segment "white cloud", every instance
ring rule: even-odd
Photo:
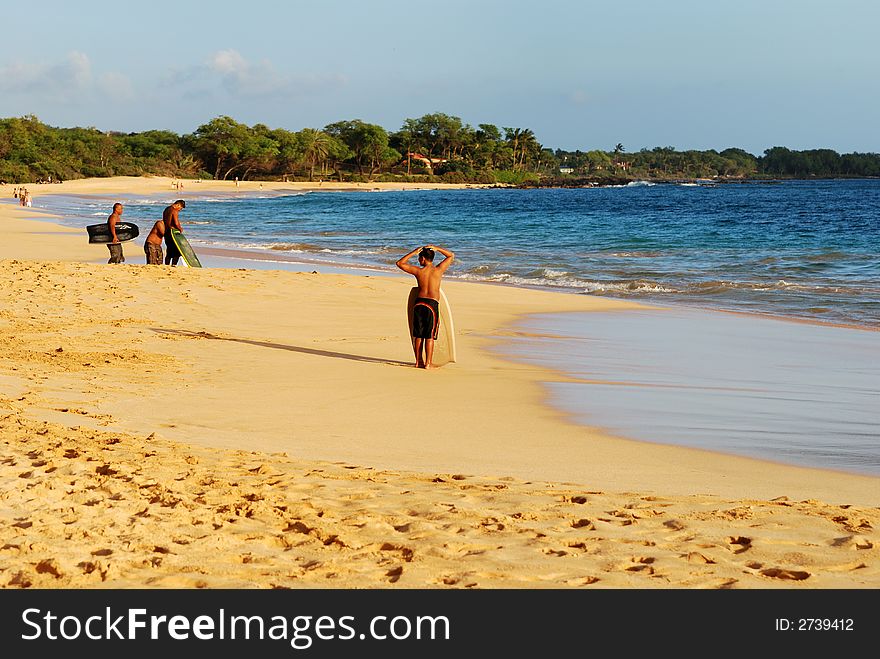
[[[209,60],[209,68],[220,76],[221,83],[228,92],[235,96],[251,96],[286,95],[293,91],[291,80],[277,73],[269,62],[265,61],[255,64],[248,63],[239,52],[234,50],[225,50],[214,53]]]
[[[248,68],[249,68],[247,63],[239,52],[234,50],[223,50],[215,53],[210,57],[208,63],[210,68],[219,73],[225,75],[246,75]]]
[[[185,87],[184,95],[189,98],[197,98],[221,93],[232,98],[267,98],[290,99],[341,86],[346,83],[345,77],[340,75],[290,74],[278,71],[269,60],[254,62],[248,61],[238,50],[228,49],[213,52],[203,64],[174,72],[166,79],[166,84]]]
[[[106,73],[95,77],[89,57],[84,53],[72,50],[62,61],[51,63],[38,63],[14,62],[0,67],[0,91],[12,95],[19,95],[61,102],[76,102],[97,94],[119,98],[131,97],[133,93],[130,81],[121,73]]]

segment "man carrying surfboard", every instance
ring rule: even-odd
[[[418,292],[412,311],[412,340],[417,368],[432,369],[434,348],[439,329],[440,315],[439,308],[441,279],[454,260],[454,253],[432,244],[416,248],[396,262],[397,267],[415,277],[418,285]],[[445,257],[438,265],[434,265],[435,251],[441,254]],[[418,253],[419,267],[415,266],[407,262]]]
[[[181,256],[180,252],[172,237],[172,229],[183,230],[178,216],[180,211],[185,208],[186,204],[185,200],[177,200],[163,210],[163,219],[165,230],[165,235],[164,237],[166,248],[164,263],[168,265],[176,266]]]

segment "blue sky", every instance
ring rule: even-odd
[[[619,141],[629,151],[658,146],[705,149],[738,146],[757,154],[776,144],[797,149],[830,147],[839,151],[880,152],[880,49],[875,46],[880,4],[872,0],[739,0],[735,2],[660,0],[537,2],[483,0],[432,2],[387,0],[318,2],[157,1],[138,3],[43,0],[15,16],[6,11],[0,51],[0,117],[34,114],[53,126],[94,126],[104,130],[137,131],[160,127],[186,134],[217,115],[294,130],[356,117],[396,131],[405,119],[436,111],[454,114],[467,123],[532,128],[544,146],[569,149],[610,149]]]

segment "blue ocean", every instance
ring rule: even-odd
[[[674,303],[790,316],[821,321],[880,327],[880,180],[828,180],[698,185],[636,184],[615,188],[546,189],[471,189],[442,191],[318,192],[272,196],[199,196],[189,189],[184,198],[192,200],[182,215],[187,234],[194,245],[262,251],[283,260],[289,257],[343,265],[392,268],[395,260],[418,244],[432,243],[447,246],[458,256],[450,275],[458,278],[561,289],[578,294]],[[108,202],[57,197],[53,207],[63,202],[65,223],[74,226],[100,221],[109,214]],[[126,199],[125,219],[139,223],[145,232],[173,197],[166,199]]]
[[[796,464],[880,475],[880,332],[880,183],[879,179],[685,184],[632,183],[626,186],[567,189],[481,189],[237,194],[199,194],[195,183],[182,195],[189,203],[181,215],[187,235],[200,254],[260,255],[259,267],[359,268],[395,272],[394,261],[416,246],[432,242],[456,251],[451,277],[646,302],[675,309],[676,313],[543,316],[523,321],[524,333],[559,337],[512,341],[504,353],[555,367],[584,382],[554,387],[555,402],[577,419],[627,437],[714,450]],[[143,236],[175,193],[164,198],[99,199],[64,196],[43,197],[35,203],[62,215],[64,224],[80,227],[105,220],[113,201],[126,203],[125,220],[140,224]],[[711,314],[705,310],[745,312],[753,321],[744,325],[739,314]]]

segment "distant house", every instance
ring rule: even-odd
[[[409,160],[418,162],[428,169],[432,169],[437,166],[447,162],[447,159],[439,158],[430,158],[422,154],[413,152],[410,152],[405,155]]]
[[[559,167],[559,173],[562,174],[570,174],[574,173],[574,168],[569,166],[563,166]]]

